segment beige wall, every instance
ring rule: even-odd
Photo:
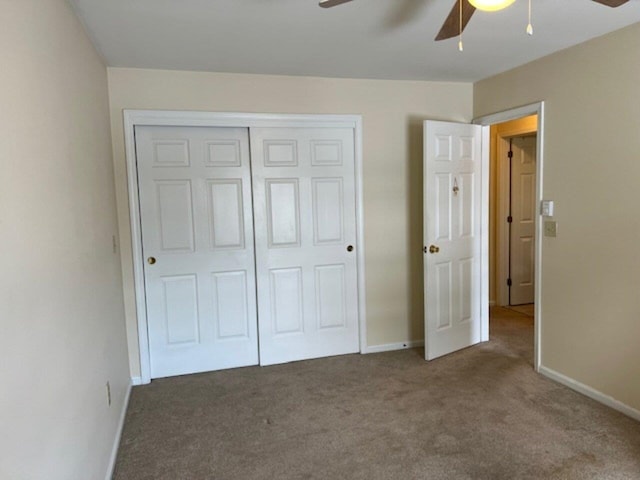
[[[205,73],[109,68],[109,80],[115,166],[121,238],[130,359],[133,376],[139,375],[139,364],[133,291],[122,118],[122,109],[159,109],[254,112],[363,114],[364,144],[364,191],[368,345],[375,345],[423,339],[422,272],[422,119],[433,119],[467,121],[471,119],[472,87],[468,84],[361,80]]]
[[[477,83],[474,89],[474,114],[479,116],[542,100],[545,101],[544,197],[555,200],[558,238],[545,238],[543,242],[542,301],[542,363],[547,366],[640,410],[640,257],[638,253],[640,234],[640,189],[637,184],[640,177],[640,89],[640,23],[627,28],[558,53],[503,74]]]
[[[0,283],[0,479],[87,480],[105,477],[129,378],[126,346],[119,256],[112,251],[112,235],[117,234],[117,228],[110,135],[106,70],[65,0],[0,0],[2,14],[0,95],[2,140],[0,144],[0,263],[2,270]],[[108,407],[105,384],[111,380],[113,403]]]

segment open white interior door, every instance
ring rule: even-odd
[[[511,161],[511,210],[512,221],[510,231],[510,276],[511,280],[509,305],[520,305],[534,303],[535,238],[536,192],[536,150],[537,144],[536,135],[528,137],[514,137],[511,141],[512,156]]]
[[[484,301],[483,271],[486,275],[487,242],[483,237],[483,219],[486,214],[482,201],[487,194],[487,176],[483,174],[483,131],[481,126],[444,122],[426,121],[424,125],[424,211],[425,283],[425,359],[431,360],[478,343],[488,339],[488,301]]]

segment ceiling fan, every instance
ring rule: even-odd
[[[506,7],[511,4],[515,0],[508,0],[500,2],[494,0],[490,1],[470,0],[455,0],[454,6],[445,21],[435,40],[438,41],[458,36],[465,28],[477,8],[482,9],[482,5],[487,3],[491,5],[501,4],[500,8],[493,8],[493,10]],[[353,1],[354,0],[320,0],[319,5],[324,8],[329,8]],[[591,0],[610,7],[618,7],[628,2],[630,0]]]

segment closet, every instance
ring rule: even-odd
[[[266,365],[359,351],[355,141],[353,128],[303,127],[268,127],[154,126],[136,125],[135,130],[135,151],[148,342],[151,378],[162,377],[259,364]]]

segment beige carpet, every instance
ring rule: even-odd
[[[152,381],[151,385],[133,388],[115,474],[115,479],[218,479],[222,480],[285,479],[468,479],[507,480],[524,479],[640,479],[640,424],[581,395],[540,376],[532,371],[532,319],[505,309],[493,309],[492,341],[426,364],[419,349],[368,355],[351,355],[264,368],[255,367]]]
[[[516,312],[532,317],[534,316],[535,310],[534,304],[527,304],[523,305],[511,306],[508,308]]]

